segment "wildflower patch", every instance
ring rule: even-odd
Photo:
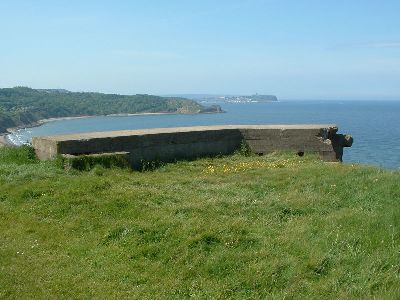
[[[241,161],[239,162],[220,164],[209,164],[203,171],[204,173],[209,174],[224,174],[244,172],[249,170],[262,169],[275,169],[296,167],[304,162],[303,160],[299,160],[283,159],[284,160],[270,161],[266,161],[260,160],[245,162]]]

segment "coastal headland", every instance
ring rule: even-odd
[[[163,97],[145,94],[129,95],[106,94],[87,92],[72,92],[58,89],[54,90],[50,89],[34,89],[23,87],[17,87],[13,88],[6,88],[0,89],[0,134],[9,132],[19,128],[38,126],[45,122],[67,118],[78,118],[105,115],[155,114],[186,114],[209,113],[219,113],[223,111],[219,105],[212,105],[207,107],[200,104],[195,101],[178,97]]]

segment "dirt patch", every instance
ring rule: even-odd
[[[0,135],[0,147],[7,146],[5,145],[10,145],[9,141],[7,140],[6,135]]]

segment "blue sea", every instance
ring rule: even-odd
[[[339,133],[350,134],[354,137],[354,145],[350,148],[345,148],[344,157],[344,162],[374,165],[390,169],[400,170],[400,101],[284,101],[264,103],[228,103],[220,105],[226,113],[218,114],[172,115],[107,116],[94,117],[50,122],[38,127],[22,129],[8,137],[15,145],[30,141],[33,136],[50,135],[85,132],[133,129],[203,125],[244,124],[303,124],[318,123],[322,124],[333,123],[338,125]]]

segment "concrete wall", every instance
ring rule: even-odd
[[[69,154],[73,155],[118,152],[124,151],[130,153],[130,163],[135,168],[140,168],[141,161],[171,161],[179,159],[191,159],[203,156],[210,156],[230,154],[240,147],[241,143],[245,142],[254,153],[265,154],[275,151],[293,151],[294,153],[311,152],[319,153],[322,159],[329,161],[342,161],[343,147],[351,146],[352,140],[349,136],[338,135],[336,125],[227,125],[225,126],[207,126],[152,129],[86,133],[69,135],[38,137],[33,138],[32,142],[37,155],[41,159],[53,159],[59,154]]]

